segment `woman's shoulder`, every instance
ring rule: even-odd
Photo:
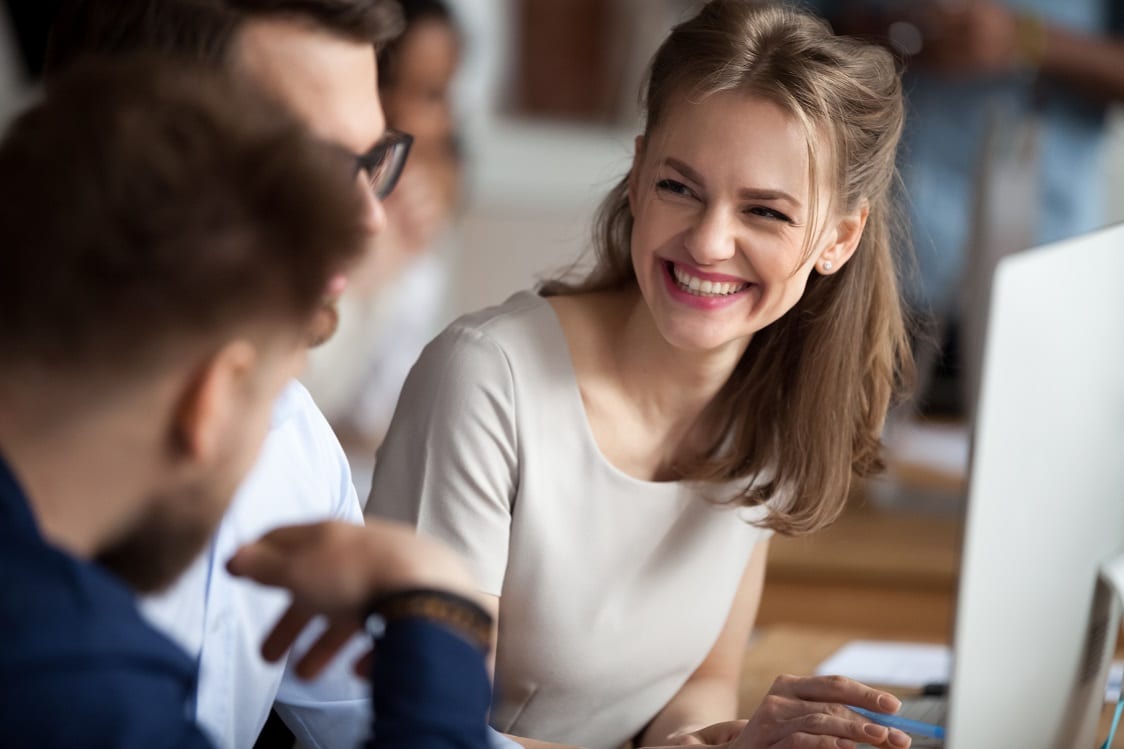
[[[448,325],[427,347],[421,359],[433,366],[453,368],[463,372],[467,369],[501,363],[507,368],[522,368],[545,359],[552,359],[564,338],[557,318],[547,300],[533,291],[522,291],[511,296],[503,303],[463,315]]]
[[[601,314],[595,295],[554,296],[547,298],[534,291],[523,291],[513,295],[501,304],[464,315],[453,322],[431,342],[422,358],[432,366],[446,367],[467,373],[482,365],[492,367],[502,363],[514,379],[540,383],[561,382],[571,383],[586,357],[587,348],[604,348],[601,343],[610,315]]]
[[[441,335],[454,337],[467,335],[484,337],[503,347],[518,345],[532,339],[552,332],[559,325],[548,301],[533,290],[525,290],[514,294],[502,303],[465,314],[450,323]]]

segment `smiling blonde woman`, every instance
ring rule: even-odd
[[[738,672],[761,592],[769,534],[811,532],[831,522],[842,511],[852,479],[879,469],[880,433],[892,396],[912,371],[889,231],[895,154],[902,121],[901,85],[894,62],[885,50],[833,35],[825,24],[798,11],[741,0],[715,0],[673,31],[655,56],[649,76],[646,131],[637,138],[633,168],[606,199],[599,218],[596,266],[586,278],[558,280],[455,322],[428,347],[412,374],[378,461],[369,508],[450,542],[472,561],[498,614],[494,725],[516,736],[608,749],[634,738],[642,746],[731,743],[737,747],[908,746],[905,735],[873,725],[841,704],[893,711],[894,698],[847,680],[781,678],[754,717],[734,723]]]

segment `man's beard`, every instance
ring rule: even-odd
[[[221,515],[212,519],[189,515],[181,510],[186,507],[204,507],[197,492],[194,496],[163,497],[163,502],[155,504],[136,525],[130,533],[96,555],[95,561],[120,578],[136,592],[144,594],[160,592],[174,583],[204,548],[216,528]],[[167,507],[178,505],[179,513],[170,512]]]

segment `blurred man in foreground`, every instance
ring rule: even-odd
[[[195,686],[195,662],[140,618],[131,591],[157,591],[174,580],[205,545],[266,436],[276,396],[300,368],[327,282],[361,256],[365,239],[362,202],[354,187],[354,166],[338,147],[313,138],[284,111],[247,87],[204,72],[174,73],[152,60],[80,70],[54,83],[45,101],[17,120],[0,146],[0,319],[0,519],[0,717],[6,742],[18,746],[211,747],[188,713]],[[491,623],[471,599],[472,582],[448,553],[396,528],[326,523],[281,529],[234,555],[231,572],[292,590],[293,602],[265,646],[272,657],[285,650],[314,612],[328,615],[329,628],[304,657],[303,668],[314,674],[373,610],[386,624],[371,682],[380,722],[372,747],[484,747],[489,690],[483,655]]]
[[[333,519],[361,525],[362,517],[347,461],[335,435],[304,388],[294,380],[286,385],[274,406],[263,450],[205,551],[169,591],[144,603],[144,612],[196,660],[200,671],[192,714],[219,746],[241,749],[253,746],[273,706],[304,747],[315,749],[355,746],[365,735],[370,721],[365,685],[340,662],[315,682],[298,678],[295,661],[266,662],[260,655],[260,645],[288,604],[285,594],[230,576],[224,565],[237,548],[280,526]],[[392,0],[66,0],[56,21],[48,55],[48,81],[83,58],[124,56],[142,51],[186,65],[221,70],[270,93],[322,138],[347,151],[356,167],[354,188],[362,204],[364,242],[368,252],[387,221],[381,202],[393,189],[408,149],[408,138],[387,133],[377,90],[376,51],[397,33],[402,23]],[[325,284],[322,307],[308,339],[311,344],[331,336],[337,320],[336,303],[347,279],[339,272]]]

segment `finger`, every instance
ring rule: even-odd
[[[365,655],[355,661],[353,668],[354,672],[357,676],[365,678],[369,676],[373,667],[375,654],[373,650],[369,650]]]
[[[889,729],[886,737],[882,742],[870,740],[866,742],[880,749],[908,749],[912,744],[912,738],[904,732],[898,729]]]
[[[813,712],[785,721],[777,726],[778,731],[774,734],[778,741],[790,733],[828,736],[877,745],[881,744],[887,740],[890,734],[890,729],[864,719],[856,713],[850,713],[850,717],[842,717],[822,712]]]
[[[292,570],[291,555],[295,550],[306,546],[320,534],[319,525],[302,525],[278,528],[263,536],[257,541],[241,547],[227,563],[227,569],[232,575],[246,577],[264,584],[285,587]]]
[[[761,703],[763,707],[768,705],[765,715],[771,722],[781,724],[788,723],[794,725],[789,730],[802,729],[798,722],[812,715],[822,715],[845,721],[857,721],[861,724],[872,723],[869,719],[853,711],[843,704],[810,702],[789,698],[771,696]],[[893,737],[901,732],[888,729],[879,733]],[[863,740],[873,746],[879,743],[864,736]],[[901,749],[900,744],[894,744],[894,749]]]
[[[338,620],[333,622],[301,658],[296,667],[296,672],[299,677],[306,679],[315,678],[331,661],[336,654],[349,642],[351,638],[360,628],[360,621],[356,620]]]
[[[783,686],[790,695],[802,700],[830,703],[849,704],[885,713],[896,713],[901,707],[901,701],[891,694],[868,686],[843,676],[824,676],[820,677],[791,677]]]
[[[780,725],[801,719],[810,714],[817,713],[832,715],[842,718],[849,716],[853,718],[857,714],[841,706],[830,703],[819,703],[807,702],[794,698],[775,695],[768,695],[761,703],[754,717],[754,723],[759,727],[754,730],[761,730],[760,725]]]
[[[713,736],[713,743],[717,744],[735,741],[741,734],[748,723],[748,720],[742,719],[733,721],[729,721],[713,726],[717,730]]]
[[[718,745],[733,741],[740,736],[748,722],[747,720],[735,720],[713,724],[686,734],[682,737],[694,739],[687,744]]]
[[[230,574],[237,577],[246,577],[262,583],[276,586],[282,585],[288,570],[288,555],[278,548],[265,541],[259,541],[239,548],[228,561],[226,567]]]
[[[857,744],[852,740],[843,738],[803,733],[795,733],[788,736],[780,742],[771,745],[771,749],[857,749]]]
[[[262,655],[267,661],[274,662],[280,659],[304,629],[312,618],[313,612],[307,608],[293,603],[279,620],[262,645]]]
[[[281,549],[292,549],[305,546],[320,536],[326,526],[331,523],[319,522],[315,523],[293,525],[277,528],[265,534],[260,538],[258,543],[264,542]]]
[[[773,736],[779,740],[786,732],[794,730],[801,733],[824,733],[839,737],[844,737],[886,749],[907,749],[911,743],[910,736],[897,729],[892,729],[873,722],[843,705],[831,703],[816,703],[787,699],[774,703],[771,718],[784,727]],[[851,724],[848,730],[839,729],[843,724]],[[820,726],[826,727],[821,732]]]

